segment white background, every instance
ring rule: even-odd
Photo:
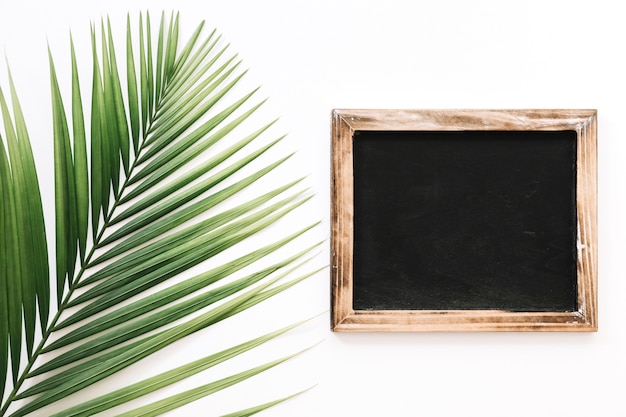
[[[254,1],[64,1],[0,0],[0,43],[8,59],[24,106],[46,195],[47,218],[52,221],[53,210],[50,174],[52,170],[46,41],[50,43],[59,62],[66,62],[68,30],[87,43],[90,23],[108,14],[114,23],[123,26],[127,10],[136,19],[138,10],[180,10],[183,30],[187,34],[203,19],[221,33],[243,60],[250,82],[262,85],[261,94],[270,98],[267,112],[281,116],[279,128],[289,133],[288,145],[298,150],[297,163],[291,166],[293,178],[308,174],[308,184],[317,195],[305,215],[323,222],[317,238],[329,238],[330,114],[332,108],[594,108],[599,112],[599,332],[594,334],[537,333],[423,334],[334,334],[329,331],[329,275],[327,269],[285,296],[237,321],[237,328],[253,332],[260,322],[275,321],[277,326],[321,312],[325,314],[275,344],[276,353],[295,350],[322,339],[323,343],[273,373],[242,385],[231,393],[207,398],[170,414],[178,416],[218,415],[315,385],[314,389],[263,414],[270,416],[341,416],[358,417],[399,416],[618,416],[626,416],[626,329],[624,325],[626,205],[626,145],[624,123],[626,116],[626,13],[620,3],[612,0],[590,1],[408,1],[276,0]],[[145,371],[173,364],[188,352],[212,352],[220,340],[232,336],[226,323],[169,348],[165,355],[133,369],[122,378],[132,378]],[[6,92],[8,84],[3,64],[0,84]],[[328,240],[318,263],[324,264],[328,258]],[[86,390],[77,399],[88,400],[96,390]],[[208,383],[216,374],[206,373],[197,380]],[[251,365],[263,355],[249,355]]]

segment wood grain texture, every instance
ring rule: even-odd
[[[336,331],[597,331],[597,114],[595,110],[333,110],[332,114],[331,211],[331,329]],[[478,131],[482,130],[513,131],[575,131],[577,144],[576,191],[577,223],[577,288],[578,310],[569,312],[514,312],[495,310],[353,310],[354,200],[353,139],[355,131]]]

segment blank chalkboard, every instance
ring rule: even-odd
[[[597,330],[596,306],[595,149],[595,111],[349,111],[333,113],[333,174],[332,287],[333,331],[377,330]]]
[[[571,311],[576,309],[576,133],[572,131],[467,131],[459,132],[357,131],[354,135],[354,310],[380,310],[489,309],[519,311]]]

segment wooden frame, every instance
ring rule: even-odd
[[[331,237],[331,327],[333,331],[347,332],[362,331],[597,331],[597,115],[595,110],[332,110]],[[353,268],[354,208],[353,137],[356,131],[464,131],[576,131],[576,202],[577,240],[576,276],[577,311],[553,312],[518,312],[495,310],[353,310]]]

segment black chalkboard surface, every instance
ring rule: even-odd
[[[340,331],[597,331],[597,112],[593,110],[334,110],[332,114],[331,191],[331,329]]]
[[[571,311],[576,309],[576,131],[356,131],[353,137],[354,171],[354,310],[487,309],[518,311]]]

